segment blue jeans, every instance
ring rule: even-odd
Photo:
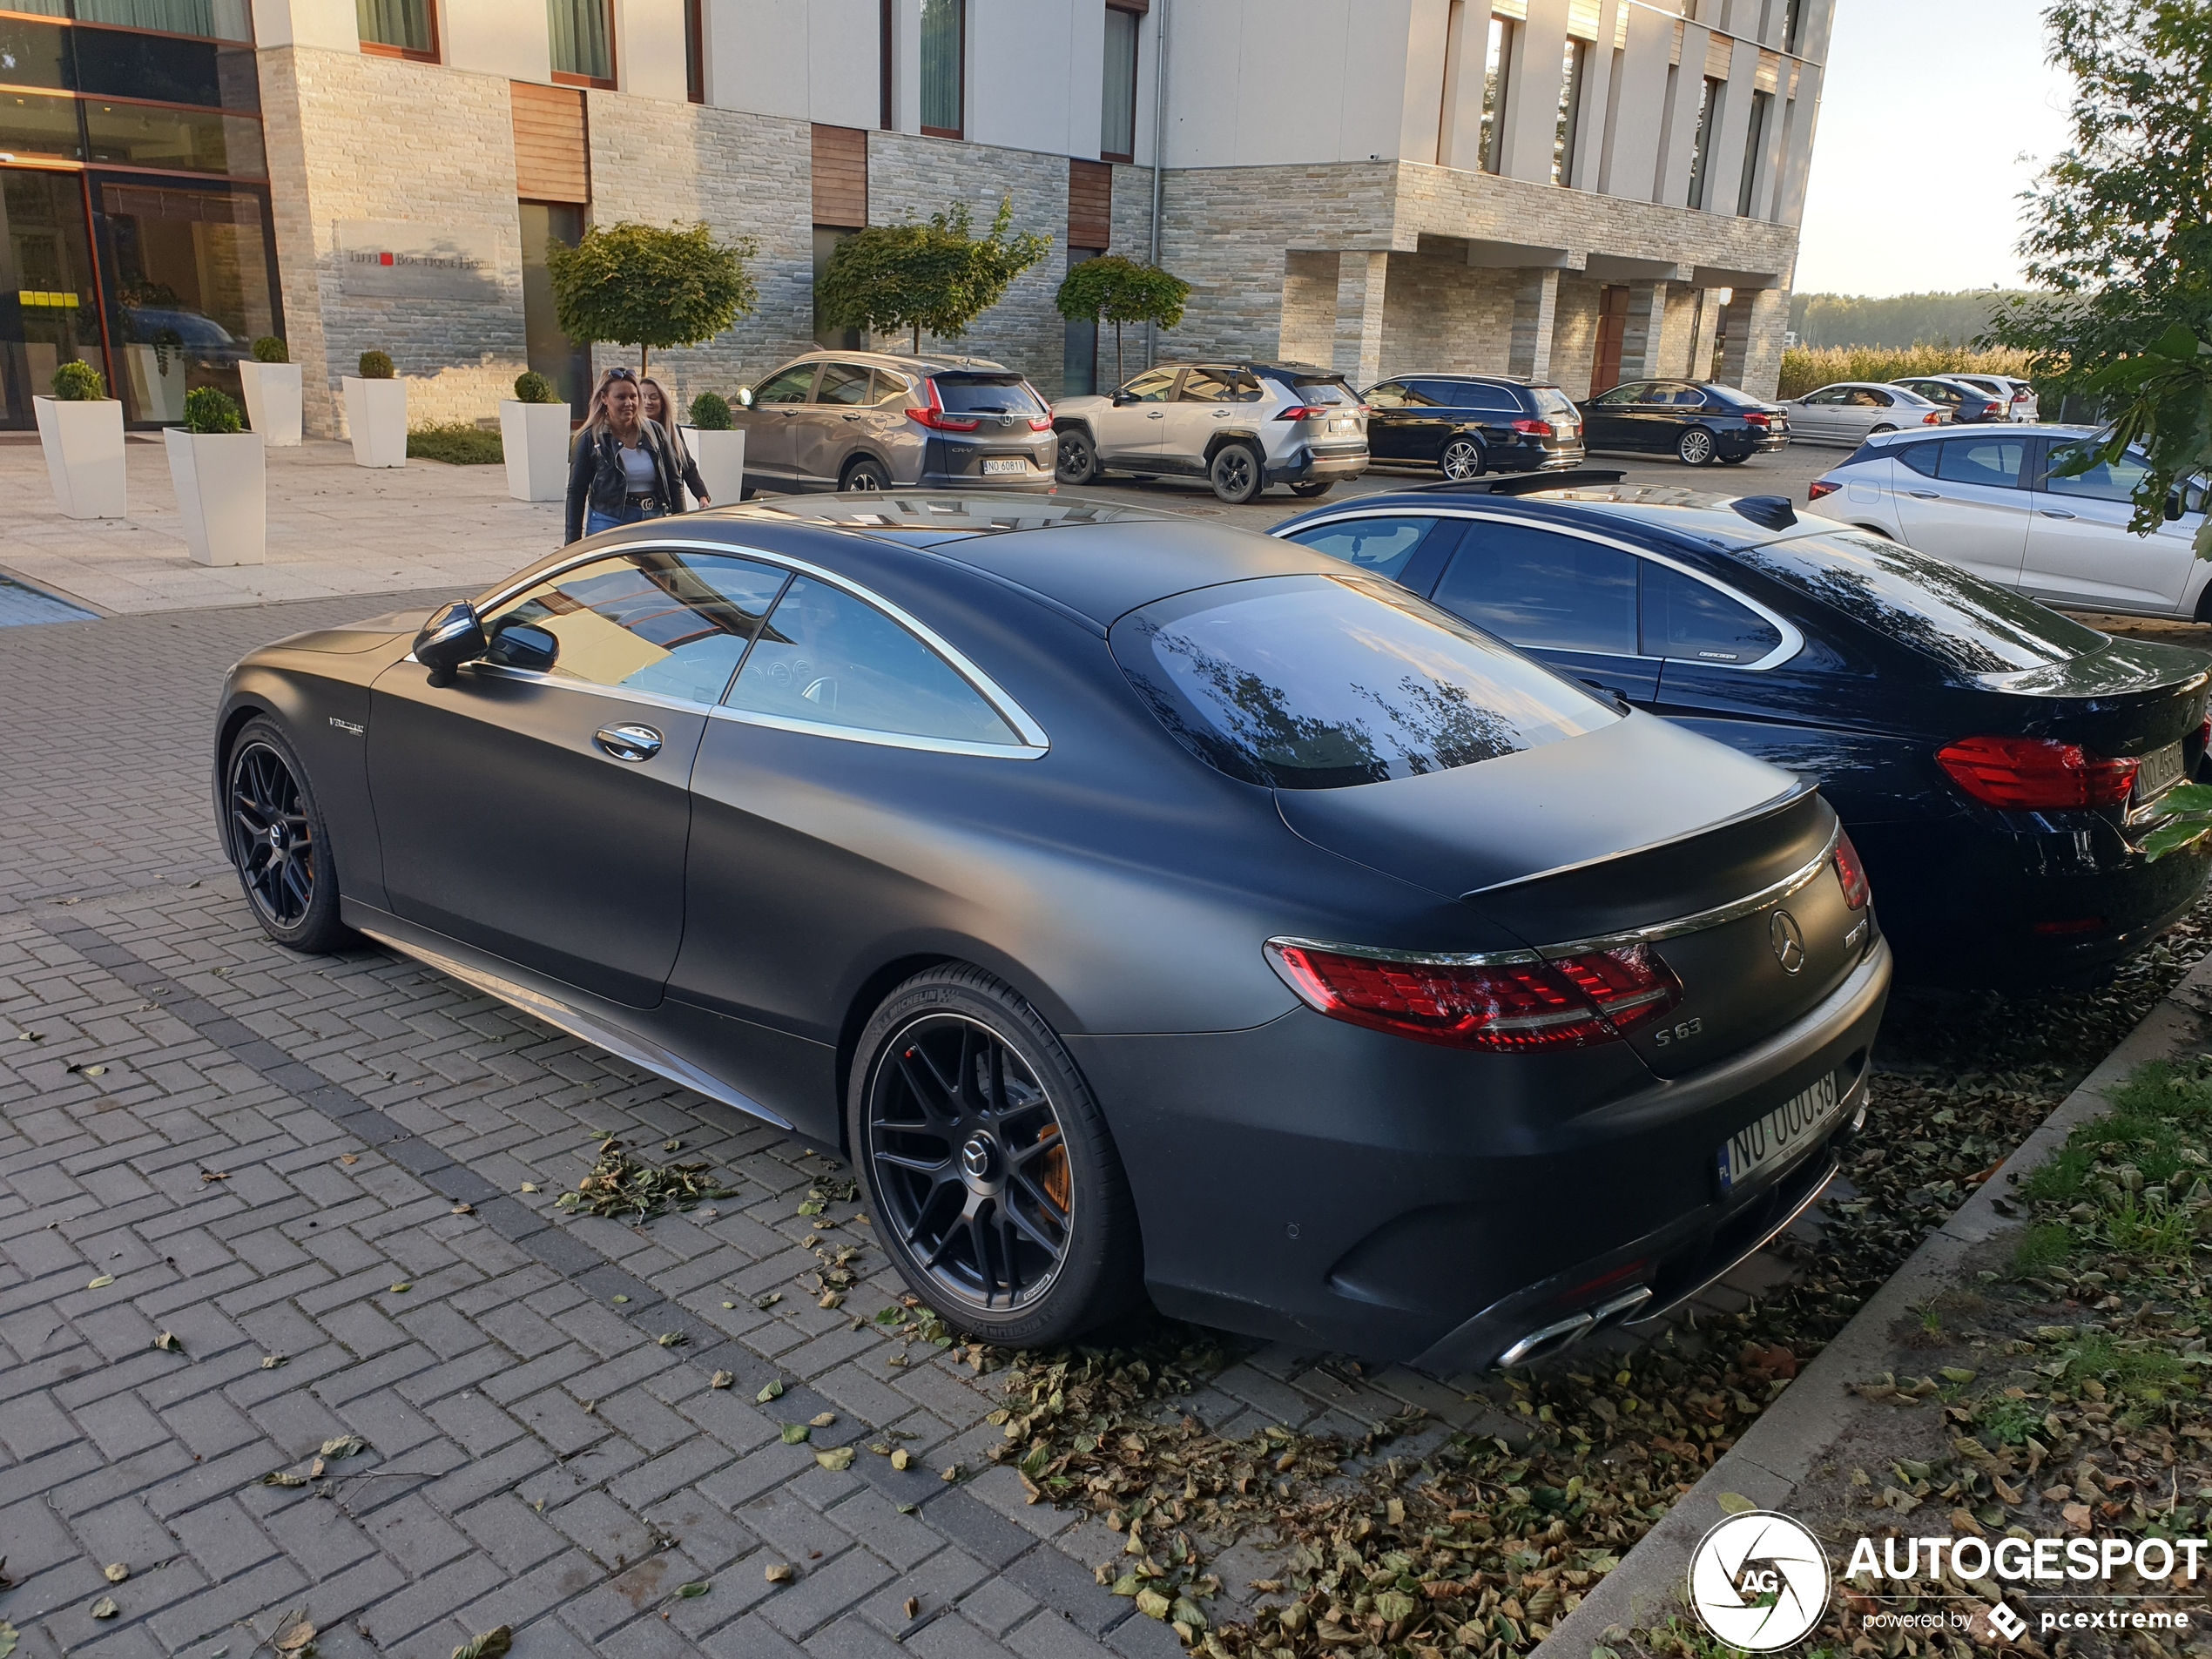
[[[664,516],[658,509],[648,509],[626,502],[619,515],[610,515],[596,509],[588,509],[584,534],[590,536],[625,524],[638,523],[645,519]]]

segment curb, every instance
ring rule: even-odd
[[[2212,1028],[2212,955],[2199,961],[1938,1231],[1930,1236],[1808,1365],[1784,1393],[1532,1654],[1529,1659],[1588,1659],[1608,1628],[1647,1626],[1678,1599],[1696,1542],[1724,1515],[1716,1500],[1723,1492],[1742,1494],[1763,1508],[1777,1508],[1857,1421],[1878,1408],[1849,1392],[1849,1383],[1889,1348],[1885,1334],[1895,1320],[1953,1278],[1969,1249],[2027,1223],[1998,1214],[1993,1201],[2009,1189],[2005,1176],[2033,1170],[2081,1122],[2107,1109],[2104,1093],[2145,1062],[2171,1055]]]

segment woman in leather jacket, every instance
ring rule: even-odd
[[[566,504],[566,540],[570,542],[611,528],[680,510],[680,482],[668,439],[657,422],[644,419],[637,375],[625,367],[605,372],[593,397],[590,415],[574,444]]]

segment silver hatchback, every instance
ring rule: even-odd
[[[748,484],[781,491],[872,490],[903,487],[1049,490],[1055,482],[1056,448],[1051,409],[1022,374],[988,360],[848,352],[807,353],[737,394],[733,423],[745,433],[745,468]]]

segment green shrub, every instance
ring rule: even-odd
[[[2027,353],[2008,349],[1976,350],[1970,347],[1919,344],[1910,347],[1802,347],[1784,352],[1777,395],[1791,399],[1826,385],[1844,381],[1886,382],[1904,376],[1964,373],[1996,374],[2027,378]]]
[[[409,459],[429,459],[454,465],[494,465],[504,462],[503,448],[500,433],[463,423],[428,425],[409,430],[406,452]]]
[[[233,434],[243,430],[242,414],[237,403],[225,393],[210,386],[189,390],[184,402],[184,429],[197,435]]]
[[[101,401],[107,395],[104,377],[91,363],[78,360],[61,364],[51,379],[52,395],[58,401]]]
[[[388,380],[394,378],[394,364],[389,355],[380,350],[370,350],[361,354],[358,362],[358,377],[371,380]]]
[[[286,364],[289,362],[288,349],[285,341],[273,336],[266,336],[256,339],[252,345],[252,354],[255,361],[266,364]]]
[[[516,400],[527,404],[542,405],[556,403],[558,400],[553,383],[547,376],[535,371],[526,371],[515,379],[513,388]]]
[[[689,408],[690,423],[698,429],[719,431],[732,429],[732,414],[728,401],[718,395],[710,392],[701,392],[692,401]]]

